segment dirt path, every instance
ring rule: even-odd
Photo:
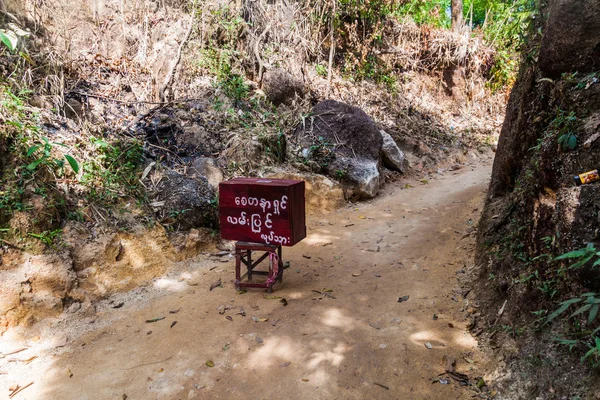
[[[445,368],[442,359],[444,355],[457,359],[457,370],[473,377],[485,374],[485,363],[472,336],[467,333],[463,298],[454,292],[458,287],[456,276],[471,261],[473,238],[466,235],[477,218],[490,173],[489,159],[475,168],[467,167],[440,175],[426,184],[416,181],[406,190],[392,184],[381,198],[307,221],[309,236],[294,248],[284,250],[284,258],[292,263],[273,295],[287,299],[287,306],[257,290],[237,295],[232,285],[234,261],[202,260],[186,263],[151,286],[105,300],[90,317],[68,315],[38,328],[37,338],[18,339],[18,332],[6,338],[12,347],[31,346],[27,350],[0,360],[0,385],[36,383],[16,395],[15,399],[319,399],[448,399],[471,398],[475,392],[451,380],[449,384],[431,383]],[[209,292],[210,283],[221,278],[224,285]],[[27,364],[7,358],[25,360],[35,355],[39,357]],[[221,315],[217,309],[221,306],[233,307]],[[406,302],[398,303],[401,296],[410,296]],[[150,323],[145,321],[160,317],[165,319]],[[9,392],[0,386],[1,396]],[[238,314],[241,306],[247,315]]]

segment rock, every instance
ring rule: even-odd
[[[182,229],[186,229],[202,227],[211,227],[216,224],[217,216],[217,210],[215,206],[216,192],[205,177],[194,178],[188,177],[173,171],[167,171],[164,177],[159,184],[154,200],[159,202],[164,201],[164,205],[161,210],[162,218],[170,218]]]
[[[180,150],[184,150],[186,154],[193,155],[211,156],[220,152],[223,148],[223,141],[219,133],[208,130],[203,126],[197,123],[182,125],[181,132],[177,137],[177,144]]]
[[[368,198],[374,198],[378,193],[381,182],[379,170],[379,163],[372,161],[364,161],[360,162],[353,162],[345,165],[345,170],[355,185],[353,189],[353,193],[352,197],[359,199]]]
[[[227,147],[222,154],[224,155],[229,162],[234,163],[240,166],[258,166],[265,163],[263,162],[267,159],[263,145],[259,141],[252,138],[247,138],[240,134],[236,134],[230,140]]]
[[[268,178],[274,178],[296,180],[301,180],[305,182],[305,205],[307,213],[311,214],[335,211],[345,205],[344,193],[340,184],[322,175],[307,173],[292,173],[285,171],[277,171],[267,175]]]
[[[600,30],[600,1],[568,1],[562,0],[548,2],[548,19],[546,28],[539,52],[539,68],[551,76],[558,78],[562,73],[578,71],[580,73],[592,72],[597,70],[600,63],[600,38],[597,34]]]
[[[75,313],[81,309],[81,303],[77,302],[75,302],[71,304],[67,310],[67,313]]]
[[[203,177],[207,179],[209,184],[214,188],[217,189],[220,182],[223,182],[224,176],[222,171],[217,164],[214,158],[204,157],[199,157],[193,161],[192,167],[193,169],[193,177]]]
[[[319,103],[312,109],[310,118],[306,118],[305,123],[298,126],[295,133],[300,148],[299,155],[307,161],[315,161],[320,167],[322,172],[342,182],[346,197],[357,200],[376,196],[381,182],[379,173],[383,138],[372,119],[362,110],[353,106],[332,100],[326,100]]]
[[[406,166],[406,159],[404,154],[399,148],[393,138],[385,131],[381,130],[380,132],[383,140],[382,151],[382,157],[383,163],[387,168],[404,173]]]
[[[69,98],[65,103],[64,108],[64,112],[66,117],[74,120],[78,120],[84,116],[84,111],[83,104],[79,101],[73,98]]]
[[[304,84],[286,71],[280,68],[277,68],[266,72],[263,78],[262,89],[267,97],[274,105],[287,104],[291,103],[296,97],[303,97],[304,93]]]
[[[29,103],[34,107],[36,107],[42,109],[52,109],[53,107],[50,96],[40,95],[35,94],[29,99]]]
[[[193,274],[190,276],[188,276],[184,278],[185,282],[190,286],[198,286],[201,281],[201,277],[197,274]]]

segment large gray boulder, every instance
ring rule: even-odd
[[[168,221],[182,229],[186,229],[202,227],[211,227],[215,226],[217,218],[216,197],[216,191],[210,184],[206,178],[200,176],[193,178],[180,174],[174,171],[167,171],[158,186],[152,205],[157,208],[160,215],[164,220]]]
[[[326,100],[317,104],[312,110],[310,115],[296,128],[296,136],[300,149],[300,157],[318,172],[326,174],[342,182],[347,197],[355,200],[372,198],[377,195],[381,181],[380,177],[381,157],[383,138],[372,119],[362,110],[353,106],[332,100]]]
[[[392,137],[385,131],[381,130],[380,133],[382,137],[383,141],[382,150],[382,157],[383,165],[389,169],[403,173],[405,172],[407,162],[404,153],[400,149]]]

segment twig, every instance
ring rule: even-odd
[[[113,102],[124,104],[160,104],[158,105],[169,104],[164,102],[144,101],[133,101],[121,100],[101,95],[81,92],[77,91],[69,91],[70,94],[76,94],[81,96],[88,97],[97,98],[107,100]]]
[[[0,242],[3,243],[8,246],[16,249],[21,251],[25,251],[25,249],[16,245],[13,244],[3,239],[0,239]]]
[[[594,134],[584,142],[583,146],[587,149],[591,147],[592,144],[599,138],[600,138],[600,132],[597,132]]]
[[[3,356],[13,355],[19,353],[28,349],[26,346],[25,348],[21,348],[17,350],[7,353],[0,353]]]
[[[178,65],[179,65],[181,58],[182,51],[184,47],[189,39],[194,26],[196,5],[196,0],[193,1],[190,25],[187,32],[185,37],[182,41],[177,51],[177,55],[168,72],[162,87],[160,88],[159,93],[159,97],[160,101],[165,102],[165,93],[167,89],[171,86],[174,75]]]
[[[264,38],[270,29],[271,26],[269,22],[264,30],[259,36],[256,41],[254,45],[254,50],[255,56],[257,59],[259,65],[258,78],[258,82],[260,86],[262,83],[262,77],[264,66],[264,64],[260,56],[260,52],[259,47],[260,43]]]
[[[331,19],[330,24],[330,44],[329,61],[328,68],[327,85],[325,97],[328,98],[330,94],[331,88],[332,69],[335,50],[334,33],[334,21],[336,9],[336,4],[337,0],[333,0],[333,6]]]
[[[17,389],[10,394],[9,397],[10,398],[12,399],[15,395],[19,393],[30,386],[34,384],[34,382],[32,381],[26,385]]]
[[[372,382],[375,384],[373,385],[376,385],[384,389],[389,390],[391,389],[387,386],[376,382]]]
[[[133,366],[128,368],[122,369],[120,370],[130,370],[138,367],[152,365],[161,363],[167,361],[173,357],[171,356],[168,357],[168,358],[161,360],[153,362],[148,363],[144,363]]]
[[[505,307],[508,301],[508,300],[509,299],[505,300],[502,306],[498,312],[497,317],[493,325],[492,324],[492,328],[496,326],[496,325],[503,314],[505,309]]]

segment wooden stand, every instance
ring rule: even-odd
[[[264,244],[238,241],[235,245],[236,271],[235,286],[237,290],[245,287],[258,288],[265,288],[271,294],[272,288],[276,281],[282,282],[283,272],[284,268],[282,260],[282,250],[281,246],[270,244]],[[268,271],[258,271],[254,268],[267,258],[269,259],[269,267]],[[252,283],[253,275],[267,275],[267,280],[262,283]],[[252,252],[265,252],[255,261],[253,261]],[[247,267],[247,271],[241,276],[241,266],[242,262]],[[241,281],[246,275],[248,282]]]

